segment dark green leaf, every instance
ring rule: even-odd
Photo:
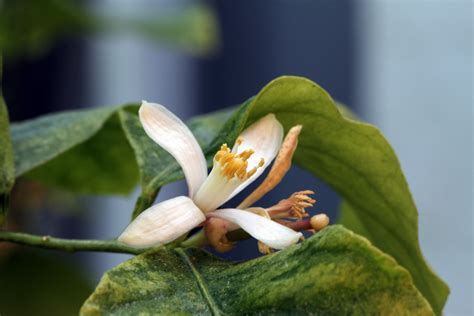
[[[25,175],[42,182],[74,191],[88,193],[128,193],[135,187],[138,177],[138,172],[133,153],[124,134],[117,113],[118,107],[107,107],[98,109],[66,112],[47,116],[13,125],[12,134],[15,157],[15,163],[17,176]]]
[[[432,315],[429,305],[413,284],[409,273],[398,265],[392,258],[382,253],[362,238],[340,226],[332,226],[302,243],[275,254],[238,264],[223,261],[201,250],[163,250],[138,256],[107,272],[92,295],[81,308],[81,315],[129,315],[146,314],[161,315],[182,314],[186,315],[205,314],[299,314],[350,315]]]
[[[116,110],[116,108],[99,108],[101,109],[72,111],[43,116],[36,119],[13,124],[12,129],[13,141],[15,153],[16,176],[22,175],[40,165],[54,158],[87,140],[100,130],[106,122]]]
[[[1,89],[2,65],[2,59],[0,55],[0,227],[3,223],[8,209],[9,199],[9,193],[14,183],[15,177],[13,153],[11,141],[10,129],[8,111],[4,101]]]

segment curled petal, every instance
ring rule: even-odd
[[[282,249],[298,242],[302,234],[268,219],[250,212],[237,209],[222,209],[207,214],[207,216],[220,218],[234,223],[239,226],[253,237],[274,249]]]
[[[278,155],[270,171],[265,179],[237,208],[246,208],[252,205],[267,193],[277,186],[286,174],[290,168],[293,155],[297,147],[298,139],[302,126],[300,125],[296,125],[290,129],[284,140],[278,153]]]
[[[192,198],[207,177],[207,164],[203,153],[197,141],[187,126],[177,117],[163,106],[159,104],[143,101],[139,111],[140,120],[148,136],[174,157],[181,167],[185,175],[189,191],[189,196]]]
[[[194,204],[192,200],[184,196],[180,196],[154,205],[143,212],[128,226],[118,239],[119,241],[138,248],[161,245],[173,241],[201,223],[205,220],[205,216],[198,207]]]

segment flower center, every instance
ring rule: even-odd
[[[214,164],[218,164],[221,168],[221,174],[230,180],[235,177],[241,180],[245,180],[252,176],[256,172],[258,168],[263,166],[265,161],[262,157],[259,164],[250,170],[247,170],[248,166],[248,159],[254,154],[254,150],[248,149],[238,154],[232,152],[227,146],[227,144],[223,144],[220,149],[216,154],[214,158]],[[237,145],[236,147],[242,143],[242,139],[238,139],[236,143]]]
[[[258,164],[249,168],[249,158],[256,152],[252,149],[246,149],[238,154],[238,147],[243,143],[242,139],[237,139],[236,144],[232,151],[228,148],[227,144],[223,144],[214,157],[214,165],[209,175],[193,198],[195,203],[204,213],[215,210],[229,199],[237,188],[248,179],[255,174],[257,170],[263,166],[265,162],[262,157]]]

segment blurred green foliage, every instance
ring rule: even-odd
[[[207,6],[199,5],[187,6],[179,10],[157,12],[142,19],[131,17],[109,17],[96,14],[78,1],[68,0],[6,0],[0,2],[0,48],[5,56],[9,59],[25,56],[30,57],[41,55],[51,48],[56,41],[68,36],[87,35],[108,32],[131,32],[157,42],[161,42],[193,54],[204,55],[212,53],[218,45],[218,29],[216,19],[213,13]]]
[[[2,57],[0,54],[0,226],[3,225],[9,205],[9,193],[13,186],[15,179],[14,164],[13,151],[11,142],[9,118],[8,112],[2,93]]]
[[[41,1],[19,0],[5,0],[1,6],[0,13],[0,46],[5,56],[9,58],[22,55],[35,55],[40,54],[51,47],[52,43],[62,37],[68,35],[91,31],[95,25],[94,19],[90,17],[85,10],[74,1],[64,0],[47,0]]]

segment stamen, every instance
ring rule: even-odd
[[[235,177],[239,178],[240,180],[244,180],[252,176],[258,169],[264,165],[264,160],[262,157],[257,167],[252,168],[251,170],[247,171],[248,165],[248,159],[256,152],[252,149],[248,149],[238,154],[232,152],[227,146],[227,144],[223,144],[220,149],[216,154],[214,158],[215,163],[219,163],[222,169],[220,173],[228,179],[231,179]],[[242,144],[243,140],[239,138],[236,142],[237,146],[238,145]]]
[[[279,218],[284,218],[291,217],[301,219],[309,216],[305,209],[305,208],[312,207],[316,200],[309,197],[310,194],[314,194],[314,192],[310,190],[305,190],[303,191],[295,192],[287,199],[282,200],[277,204],[267,209],[271,217],[276,219]]]
[[[309,216],[306,212],[305,208],[308,207],[312,207],[315,202],[316,204],[316,200],[308,196],[310,194],[314,194],[314,192],[310,190],[304,190],[306,191],[302,191],[293,193],[289,199],[292,203],[291,211],[293,216],[298,218],[301,219],[301,218]]]
[[[223,144],[218,152],[214,155],[214,165],[209,175],[193,198],[196,205],[204,212],[212,211],[224,203],[234,190],[245,181],[256,173],[257,169],[264,165],[264,159],[262,158],[257,166],[254,166],[255,162],[251,161],[251,167],[249,167],[249,158],[256,152],[252,149],[248,149],[238,153],[232,151],[228,148],[227,144]],[[240,138],[236,143],[240,145],[243,141]]]
[[[239,147],[243,142],[243,141],[242,137],[238,137],[236,141],[235,142],[233,149],[234,154],[235,153],[238,152]]]

